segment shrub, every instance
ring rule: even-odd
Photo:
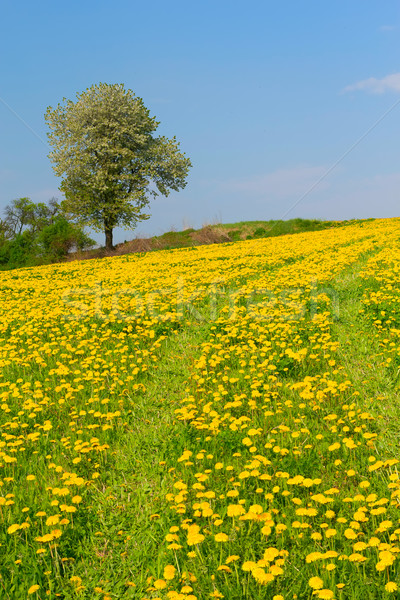
[[[86,235],[82,229],[63,218],[59,218],[55,223],[44,228],[39,234],[38,239],[39,250],[42,257],[47,261],[53,262],[65,258],[71,250],[75,248],[81,251],[86,248],[93,246],[95,242],[90,237]]]

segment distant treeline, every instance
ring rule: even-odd
[[[71,221],[61,205],[54,197],[48,203],[34,203],[28,197],[14,199],[4,210],[4,218],[0,220],[0,270],[39,265],[62,261],[73,250],[83,250],[91,247],[96,243],[85,234],[82,226]]]

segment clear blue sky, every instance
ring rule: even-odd
[[[203,0],[199,2],[155,0],[146,3],[133,0],[56,2],[47,0],[36,2],[3,0],[0,10],[0,212],[11,199],[27,195],[35,201],[45,201],[54,196],[62,198],[47,155],[44,110],[98,82],[123,83],[137,94],[161,123],[159,133],[176,137],[193,164],[185,190],[151,201],[151,219],[140,224],[137,231],[117,231],[116,242],[131,238],[137,233],[158,234],[173,227],[200,226],[206,222],[300,217],[334,219],[399,216],[400,212],[400,104],[383,116],[400,98],[400,6],[397,1],[353,0],[322,1]],[[349,150],[378,120],[382,119],[353,149]]]

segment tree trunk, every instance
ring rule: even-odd
[[[110,250],[110,251],[114,249],[113,242],[113,228],[108,226],[109,225],[105,225],[105,236],[106,246],[106,250]]]

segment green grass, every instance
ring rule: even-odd
[[[390,494],[398,485],[395,464],[370,472],[375,460],[397,457],[400,426],[398,337],[400,333],[400,289],[396,273],[398,239],[387,239],[371,227],[364,234],[336,241],[336,232],[328,251],[315,249],[323,236],[304,236],[304,248],[295,256],[283,252],[272,271],[266,262],[276,243],[259,246],[257,269],[241,272],[254,258],[239,251],[226,289],[237,292],[235,319],[229,294],[222,295],[217,316],[206,290],[194,303],[203,319],[186,313],[183,319],[153,321],[148,317],[128,324],[111,316],[104,321],[89,316],[81,324],[62,320],[40,331],[35,322],[28,327],[16,321],[3,331],[5,346],[19,340],[17,349],[10,347],[12,360],[4,363],[3,391],[29,380],[45,387],[36,416],[19,410],[22,401],[16,394],[2,406],[4,438],[23,466],[13,482],[4,480],[1,498],[15,484],[15,522],[21,523],[17,510],[37,504],[35,493],[50,482],[50,488],[61,485],[49,461],[80,472],[87,482],[79,490],[83,497],[82,507],[73,516],[74,521],[48,553],[34,559],[37,545],[25,532],[3,533],[0,599],[25,600],[28,586],[37,581],[41,589],[32,593],[33,600],[119,600],[167,598],[159,583],[168,564],[176,567],[182,580],[175,587],[193,583],[197,600],[222,597],[230,600],[317,599],[308,581],[319,576],[337,600],[376,600],[390,596],[383,586],[396,579],[396,564],[377,572],[378,549],[368,546],[366,563],[348,561],[353,544],[377,535],[386,550],[397,546],[398,509]],[[259,561],[268,547],[283,551],[284,572],[264,586],[242,564]],[[229,503],[236,504],[240,498],[248,511],[251,505],[273,515],[275,529],[265,534],[260,528],[272,518],[240,520],[229,515]],[[38,432],[45,417],[52,420],[54,428],[20,454],[25,425],[38,416]],[[117,260],[94,262],[87,272],[95,280],[101,268],[109,286],[115,270],[124,282]],[[109,446],[105,451],[74,455],[73,445],[94,435]],[[333,570],[325,569],[327,561],[306,562],[306,556],[317,551],[337,550]],[[113,427],[86,431],[92,404]],[[187,525],[199,522],[206,539],[186,547]],[[169,549],[165,539],[171,527],[177,527],[183,549]],[[241,231],[268,231],[264,222],[225,225]],[[33,272],[14,278],[15,288],[4,286],[5,302]],[[287,482],[296,475],[321,481],[309,487]],[[217,272],[225,251],[232,246],[215,247],[213,269]],[[24,364],[24,349],[39,341],[40,351]],[[42,479],[34,489],[25,477],[36,468]],[[74,396],[71,405],[63,402],[62,381]],[[213,516],[202,515],[198,503],[212,503]],[[55,496],[41,491],[49,514]],[[136,363],[145,366],[136,379],[128,377]],[[297,514],[299,505],[306,510],[317,506],[317,515]],[[60,359],[72,370],[54,374]],[[371,261],[388,247],[394,256]],[[317,492],[329,497],[326,505],[312,498]],[[336,268],[342,257],[353,256],[342,270]],[[99,384],[86,377],[88,370],[98,373]],[[193,252],[167,253],[190,260]],[[25,301],[34,283],[30,280],[20,301]],[[226,533],[226,542],[215,541],[216,531]],[[59,443],[69,422],[69,442]],[[266,285],[276,292],[272,298],[264,295]],[[240,560],[227,563],[227,556],[239,554]],[[354,541],[343,533],[350,528],[356,536]],[[318,220],[300,226],[320,228]],[[265,312],[264,319],[257,320],[255,309]],[[337,532],[332,538],[324,536],[333,526]],[[188,590],[179,600],[193,600]],[[203,274],[204,263],[199,259],[197,268]],[[238,500],[227,494],[238,489]],[[180,460],[188,448],[192,456]],[[33,528],[35,507],[29,514]],[[275,525],[289,525],[279,533]],[[376,502],[365,497],[376,492]],[[344,584],[343,593],[335,585],[340,582]],[[253,248],[254,243],[233,248]],[[183,484],[188,490],[179,498]],[[73,456],[81,460],[73,467]]]
[[[87,540],[80,562],[74,564],[73,572],[82,575],[85,569],[95,569],[101,556],[100,562],[105,581],[114,581],[113,593],[120,597],[147,598],[148,575],[162,576],[162,570],[168,559],[162,547],[164,535],[170,523],[163,515],[164,497],[174,482],[174,477],[163,469],[164,462],[171,466],[188,446],[199,449],[205,445],[184,424],[174,418],[174,412],[193,371],[193,362],[200,357],[200,345],[215,334],[216,324],[193,322],[167,341],[159,358],[158,366],[149,375],[150,385],[147,392],[135,406],[136,427],[128,432],[117,449],[114,478],[102,492],[103,503],[102,522],[98,525],[98,514],[92,516],[101,535]],[[331,328],[332,340],[340,343],[335,358],[340,373],[339,381],[351,380],[351,390],[347,399],[356,401],[357,409],[373,412],[378,417],[377,430],[385,433],[375,448],[378,455],[395,456],[399,437],[400,409],[398,390],[393,384],[390,374],[382,366],[379,350],[379,335],[369,319],[361,313],[363,295],[368,288],[368,282],[360,278],[360,273],[372,251],[331,281],[329,287],[333,299]],[[315,376],[318,372],[289,361],[280,364],[280,368],[288,371],[280,391],[280,404],[294,401],[290,386],[308,375]],[[271,599],[271,591],[259,589],[256,597],[249,583],[242,583],[225,589],[225,597],[235,600],[259,598]],[[295,468],[310,478],[321,472],[319,452],[310,454],[302,463],[298,461]],[[228,432],[221,436],[218,445],[208,444],[208,452],[218,452],[222,443],[226,449],[226,460],[232,460],[232,453],[235,449],[235,437]],[[360,600],[381,598],[381,592],[376,592],[367,576],[360,573],[366,587],[360,596],[358,591],[343,597]],[[304,577],[294,571],[292,587],[285,588],[284,598],[295,598],[300,589],[304,589],[311,574]],[[117,529],[132,537],[124,547],[130,560],[120,561],[121,546]],[[299,324],[298,335],[304,335],[304,344],[309,346],[310,324],[307,320]],[[330,472],[325,471],[326,487],[340,484]],[[132,596],[127,593],[121,579],[129,579],[137,585],[131,588]],[[316,412],[314,426],[326,435],[321,420],[319,426]],[[355,493],[352,483],[347,481],[347,494]],[[291,472],[293,466],[289,460],[282,468]],[[239,375],[240,371],[239,366],[231,369],[231,375]],[[356,587],[356,581],[349,579],[348,585]],[[205,589],[199,600],[209,596]],[[314,293],[326,292],[325,285]],[[151,514],[157,514],[161,517],[152,521]],[[334,399],[330,410],[336,410]],[[346,467],[357,466],[351,462]]]
[[[362,298],[369,284],[358,275],[373,252],[366,255],[330,282],[330,289],[333,293],[331,334],[332,340],[340,343],[336,357],[338,369],[344,372],[340,380],[351,379],[351,394],[348,399],[356,399],[357,410],[370,411],[378,417],[377,430],[383,433],[376,446],[378,456],[398,456],[396,451],[400,435],[400,407],[398,387],[394,386],[391,374],[383,367],[379,349],[379,334],[366,316],[362,314]],[[190,432],[184,430],[179,423],[174,422],[172,410],[179,398],[179,389],[189,375],[194,358],[199,356],[199,343],[211,333],[210,328],[202,326],[200,338],[198,326],[180,333],[171,347],[172,351],[183,342],[185,349],[179,356],[180,365],[171,379],[163,361],[156,376],[169,402],[161,418],[163,423],[168,419],[172,434],[169,446],[159,440],[155,446],[155,455],[164,460],[166,456],[178,456],[194,440],[189,438]],[[150,574],[162,573],[163,555],[160,548],[166,527],[162,520],[149,527],[149,520],[143,519],[138,524],[138,540],[142,540],[135,551],[130,550],[131,561],[139,570],[132,572],[133,580],[137,582],[136,597],[140,599],[146,590],[145,577]],[[145,458],[141,461],[137,477],[139,489],[148,478],[148,473],[154,473],[153,484],[158,490],[163,489],[164,478],[160,489],[160,475],[154,462]],[[291,401],[290,385],[307,375],[315,376],[317,371],[300,370],[294,364],[295,370],[290,370],[284,387],[280,392],[282,403]],[[383,592],[376,592],[368,576],[360,574],[364,581],[364,592],[354,591],[354,595],[348,594],[343,597],[363,600],[380,598]],[[308,457],[299,470],[312,478],[320,469],[320,459],[317,453]],[[250,587],[239,585],[230,587],[227,597],[231,599],[255,598]],[[156,397],[152,396],[151,402],[142,404],[144,421],[150,421]],[[299,583],[299,574],[294,574],[294,580],[298,584],[280,591],[284,593],[284,598],[295,598]],[[234,442],[234,437],[227,434],[221,440],[227,447]],[[271,592],[258,590],[257,598],[271,599]],[[339,485],[339,481],[332,480],[330,474],[325,472],[326,484]],[[172,437],[179,439],[181,447],[172,447]],[[144,432],[154,433],[154,421]],[[161,510],[162,496],[155,499],[160,501],[160,509],[155,502],[154,510]],[[168,351],[162,360],[168,361],[172,359]],[[151,558],[158,555],[158,569]],[[355,493],[349,480],[348,494]],[[348,585],[356,587],[349,579]],[[256,223],[256,231],[261,224]],[[128,528],[133,528],[131,520]],[[304,588],[305,581],[300,585]]]
[[[318,231],[373,221],[373,219],[340,221],[330,221],[296,218],[287,220],[249,221],[243,221],[235,223],[215,224],[205,225],[199,229],[188,228],[182,231],[171,230],[161,235],[147,238],[138,238],[117,245],[114,254],[119,255],[140,252],[190,247],[195,247],[206,244],[235,242],[241,240],[258,239],[307,232]],[[79,257],[103,257],[106,251],[102,248],[98,250],[85,252]],[[108,257],[114,253],[107,253]]]
[[[190,374],[190,368],[197,353],[197,344],[206,337],[207,328],[195,326],[174,335],[167,340],[155,366],[151,369],[146,378],[146,393],[137,395],[132,400],[132,410],[129,420],[130,424],[115,449],[113,464],[105,487],[99,489],[88,518],[90,527],[70,574],[100,573],[100,581],[109,589],[107,582],[112,582],[112,598],[138,598],[145,594],[147,578],[153,570],[155,555],[161,566],[163,554],[160,550],[167,524],[162,517],[166,494],[173,484],[173,477],[164,467],[172,455],[180,455],[184,449],[185,438],[182,424],[175,421],[174,412]],[[126,581],[135,582],[135,587],[127,588]],[[91,599],[91,591],[87,596],[83,592],[82,597]]]

